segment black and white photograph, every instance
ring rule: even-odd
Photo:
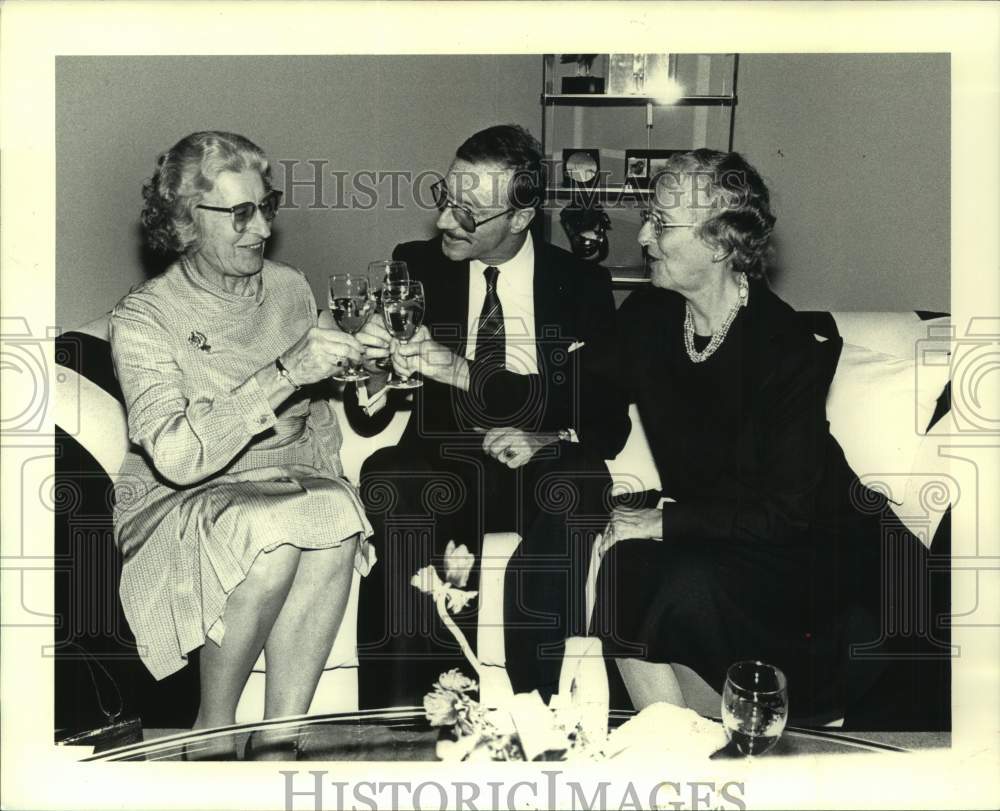
[[[14,3],[4,6],[2,22],[3,290],[3,795],[6,808],[536,808],[995,807],[1000,800],[998,509],[1000,338],[997,42],[1000,5],[832,4],[825,24],[816,4],[687,6],[627,4]],[[496,34],[499,19],[537,32],[512,42]],[[899,21],[916,14],[907,40]]]

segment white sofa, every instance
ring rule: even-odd
[[[887,494],[903,522],[929,547],[951,498],[938,498],[929,504],[921,495],[928,481],[948,481],[947,459],[932,459],[935,469],[927,470],[927,428],[948,384],[952,331],[948,317],[925,320],[910,312],[817,314],[817,324],[834,325],[845,344],[827,403],[832,432],[844,448],[848,461],[866,484]],[[125,418],[120,402],[80,370],[65,365],[56,387],[58,402],[57,424],[69,427],[66,432],[86,447],[113,481],[126,449]],[[311,708],[313,714],[357,709],[357,594],[360,580],[356,574],[345,620],[332,649]],[[487,662],[503,666],[502,610],[502,568],[513,549],[509,536],[500,536],[484,546],[484,554],[499,562],[499,580],[484,590],[479,648]],[[623,453],[608,463],[617,488],[622,492],[659,489],[659,477],[648,450],[641,422],[632,406],[633,429]],[[378,436],[365,438],[353,433],[338,404],[344,436],[342,455],[346,475],[356,483],[363,460],[375,450],[397,442],[410,413],[400,411]],[[264,655],[255,667],[239,705],[238,721],[252,721],[263,715]],[[104,317],[63,337],[70,343],[75,332],[107,342],[107,321]],[[925,467],[917,471],[912,468],[918,458]],[[947,430],[948,414],[937,424]],[[110,365],[110,352],[102,362]]]

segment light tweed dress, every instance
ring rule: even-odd
[[[139,646],[140,655],[154,677],[161,679],[186,665],[187,654],[209,639],[224,645],[223,614],[228,596],[244,579],[258,554],[288,543],[307,550],[333,547],[361,533],[354,567],[366,575],[374,562],[374,550],[366,539],[373,533],[355,491],[342,476],[339,424],[328,402],[297,392],[274,411],[252,375],[290,347],[317,320],[315,300],[303,274],[288,266],[265,260],[256,295],[230,294],[196,275],[185,262],[179,262],[122,299],[109,320],[113,358],[126,403],[131,448],[120,471],[114,515],[115,538],[124,559],[120,590],[123,608]]]

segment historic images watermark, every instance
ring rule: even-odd
[[[583,811],[614,808],[657,809],[747,809],[745,783],[733,781],[721,782],[703,780],[613,783],[605,780],[583,781],[565,778],[560,770],[543,770],[538,781],[490,781],[479,783],[470,781],[404,780],[373,780],[357,781],[327,780],[328,771],[320,770],[282,770],[284,810],[289,811],[359,810],[384,808],[453,809],[468,811],[532,808],[559,808]]]
[[[412,208],[428,211],[438,210],[442,202],[434,186],[446,178],[439,172],[432,170],[401,170],[367,169],[348,171],[335,168],[328,159],[279,159],[274,164],[281,167],[273,185],[282,192],[281,208],[285,210],[374,210],[397,211]],[[461,203],[471,196],[482,209],[501,209],[508,206],[560,211],[559,194],[545,193],[551,178],[560,176],[562,161],[545,159],[539,172],[523,170],[512,173],[507,169],[485,172],[453,171],[448,174],[448,196]],[[750,192],[743,172],[734,170],[718,173],[692,170],[687,172],[666,171],[657,175],[652,197],[661,210],[670,210],[687,204],[691,210],[708,210],[717,203],[709,189],[719,186],[726,206],[738,205]],[[610,172],[601,171],[594,185],[572,188],[572,197],[577,205],[588,206],[601,202],[618,207],[647,205],[632,186],[614,182]]]

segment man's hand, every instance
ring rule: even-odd
[[[366,370],[380,374],[387,374],[389,364],[386,360],[385,365],[378,365],[378,362],[389,359],[392,337],[382,322],[381,318],[371,317],[355,336],[363,348],[363,362]]]
[[[503,427],[488,430],[485,435],[483,445],[484,452],[498,461],[512,469],[520,467],[527,463],[540,448],[559,440],[558,434],[531,433],[512,427]]]
[[[421,326],[408,343],[403,344],[394,339],[391,342],[391,356],[396,373],[405,378],[416,373],[435,381],[467,390],[469,374],[467,361],[431,338],[430,333],[426,326]]]
[[[598,541],[602,555],[607,553],[616,542],[629,539],[650,539],[662,541],[662,511],[657,508],[627,508],[621,507],[613,510],[608,524],[604,532]]]

